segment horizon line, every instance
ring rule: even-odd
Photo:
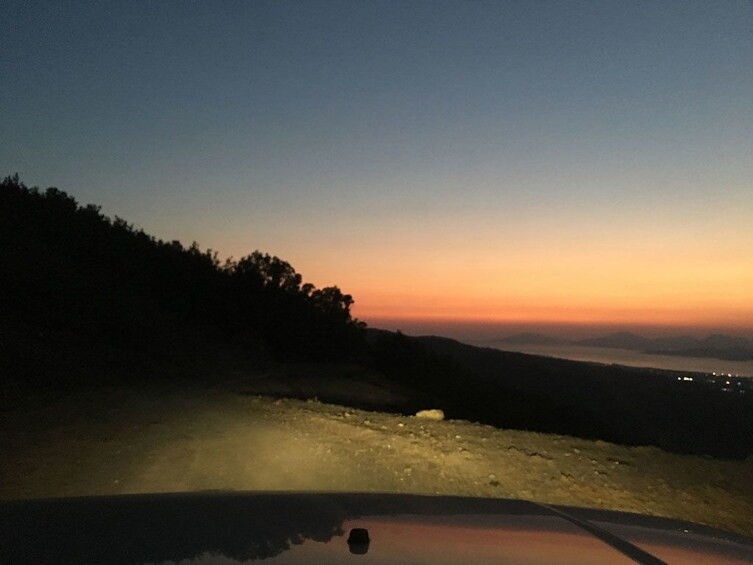
[[[431,335],[441,335],[444,329],[452,333],[459,331],[469,331],[473,333],[508,332],[502,336],[525,332],[560,335],[564,333],[575,333],[590,337],[598,337],[601,332],[613,333],[623,331],[650,336],[668,336],[691,335],[698,337],[716,334],[724,334],[736,337],[753,338],[753,326],[734,325],[721,323],[683,324],[640,322],[569,321],[555,320],[548,321],[534,320],[496,320],[473,318],[427,318],[387,316],[367,316],[357,318],[364,321],[370,328],[398,330],[404,333]]]

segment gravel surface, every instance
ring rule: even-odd
[[[531,499],[540,502],[621,510],[678,518],[711,525],[753,537],[753,461],[737,462],[671,454],[652,447],[628,447],[555,435],[499,429],[465,421],[433,421],[407,416],[360,410],[321,402],[259,396],[228,388],[160,388],[136,389],[120,387],[70,394],[64,399],[46,399],[4,410],[0,415],[0,498],[13,498],[231,489],[261,491],[382,491]]]

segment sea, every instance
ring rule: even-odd
[[[623,349],[594,347],[571,345],[509,344],[496,344],[487,340],[461,340],[472,345],[495,348],[506,351],[512,351],[564,359],[650,368],[705,373],[753,378],[753,361],[736,361],[716,359],[652,354]]]

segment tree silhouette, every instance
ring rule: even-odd
[[[359,349],[361,323],[351,318],[352,297],[333,287],[318,289],[303,279],[288,262],[257,250],[238,260],[220,261],[216,251],[200,249],[196,241],[186,248],[178,241],[157,240],[118,216],[111,220],[95,205],[80,206],[75,199],[56,188],[27,188],[15,174],[0,183],[0,328],[6,338],[0,354],[0,367],[10,374],[39,378],[43,375],[94,374],[102,370],[180,373],[202,367],[226,348],[253,343],[280,359],[343,359]]]

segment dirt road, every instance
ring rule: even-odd
[[[462,421],[432,421],[308,401],[255,396],[224,388],[154,389],[113,388],[81,393],[5,411],[0,422],[0,497],[7,498],[182,491],[213,489],[319,491],[381,491],[523,498],[543,502],[624,510],[686,519],[753,536],[753,462],[733,462],[670,454],[648,447],[631,448],[567,437],[498,429]]]

